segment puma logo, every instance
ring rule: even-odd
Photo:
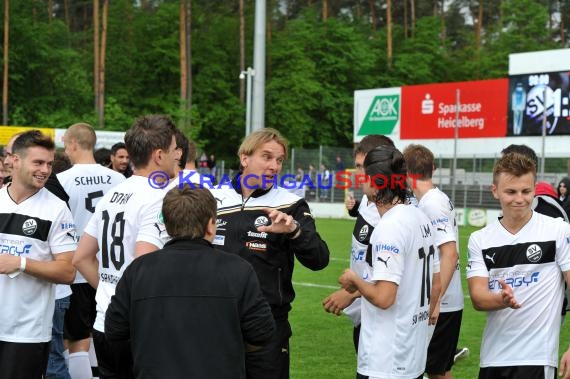
[[[486,254],[485,257],[487,259],[493,263],[494,265],[495,263],[494,258],[496,254],[495,252],[492,256],[490,256]]]
[[[215,200],[220,203],[221,206],[223,203],[223,199],[220,199],[216,197],[215,196]]]
[[[377,260],[378,260],[385,264],[385,265],[387,269],[387,261],[389,260],[390,256],[388,256],[385,260],[383,259],[379,256],[378,255]]]

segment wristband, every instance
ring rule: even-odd
[[[21,256],[20,257],[20,265],[19,270],[16,271],[9,274],[8,275],[9,278],[13,278],[17,277],[20,273],[25,271],[27,261],[25,257]]]
[[[301,229],[301,226],[299,222],[295,220],[293,220],[293,222],[296,226],[294,230],[286,235],[290,239],[294,239],[299,236],[298,235]]]

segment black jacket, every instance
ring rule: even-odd
[[[267,190],[257,189],[249,198],[244,199],[237,181],[233,179],[232,187],[213,189],[212,192],[217,201],[218,208],[217,221],[217,235],[214,243],[222,250],[237,254],[252,264],[260,281],[262,291],[270,305],[276,320],[286,319],[295,295],[292,283],[292,277],[295,257],[304,266],[312,270],[320,270],[326,267],[329,261],[329,249],[317,232],[314,221],[306,201],[282,188],[272,188]],[[257,226],[266,225],[268,220],[265,209],[276,209],[293,216],[301,225],[302,232],[298,238],[292,240],[285,234],[261,233],[257,231]]]
[[[269,306],[262,296],[257,278],[250,264],[235,255],[222,252],[204,240],[174,239],[166,244],[164,249],[139,257],[126,268],[106,313],[105,324],[105,335],[109,341],[130,339],[134,362],[134,372],[137,378],[245,378],[245,359],[244,342],[254,345],[262,345],[272,337],[275,326]]]

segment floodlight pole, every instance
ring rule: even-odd
[[[255,69],[255,74],[253,82],[252,127],[251,131],[260,129],[264,127],[265,103],[265,67],[266,23],[266,0],[256,0],[255,13],[254,44],[254,54],[253,65]]]

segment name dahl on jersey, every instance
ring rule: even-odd
[[[109,184],[112,184],[110,175],[105,175],[107,176],[85,176],[75,177],[74,180],[76,186],[85,185]]]

